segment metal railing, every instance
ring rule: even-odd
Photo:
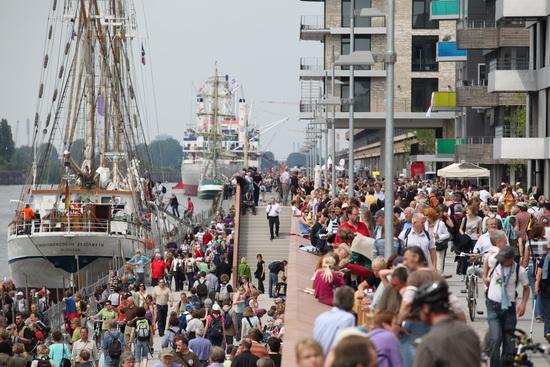
[[[459,145],[471,145],[476,144],[474,145],[485,144],[493,144],[494,138],[494,136],[470,136],[472,137],[458,138],[456,140],[456,144]]]
[[[13,222],[8,225],[8,235],[13,236],[43,233],[60,232],[83,233],[97,233],[120,234],[128,235],[138,237],[143,237],[146,233],[145,228],[141,225],[125,221],[89,220],[84,220],[71,217],[69,221],[65,219],[55,220],[48,220],[44,219],[40,220],[24,221]]]
[[[456,87],[485,87],[489,84],[487,79],[477,80],[479,79],[476,79],[472,80],[458,80],[456,83]]]
[[[438,70],[438,64],[439,63],[434,60],[427,60],[417,59],[412,61],[412,71],[415,72],[437,72]]]
[[[522,128],[515,126],[505,125],[503,126],[499,126],[495,127],[495,137],[519,138],[524,137],[535,137],[537,133],[537,130],[535,126],[530,126],[527,132],[526,128]]]
[[[512,58],[510,59],[494,59],[490,61],[489,66],[489,71],[500,70],[530,70],[530,64],[528,58]]]
[[[496,28],[496,22],[493,20],[476,20],[462,19],[457,22],[457,28],[460,29],[477,29]]]
[[[303,30],[321,30],[325,29],[325,16],[323,15],[303,15],[305,16],[301,16],[300,29]]]
[[[300,70],[313,70],[317,71],[324,70],[324,62],[323,58],[319,57],[301,57],[300,60]]]

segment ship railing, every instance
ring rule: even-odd
[[[27,235],[43,233],[61,232],[80,233],[106,233],[110,235],[126,235],[139,238],[144,238],[147,232],[143,225],[132,222],[121,220],[87,220],[79,218],[70,218],[70,221],[65,218],[61,220],[42,219],[38,220],[26,220],[9,223],[8,232],[9,236]]]

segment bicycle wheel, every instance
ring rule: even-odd
[[[476,309],[475,288],[475,284],[472,276],[468,279],[467,290],[467,301],[470,320],[473,322],[475,319]]]

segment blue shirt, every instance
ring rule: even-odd
[[[75,300],[73,297],[69,297],[65,299],[66,311],[67,314],[72,314],[77,313],[77,309]]]
[[[109,355],[108,349],[110,344],[113,339],[114,338],[118,339],[124,351],[124,334],[116,330],[110,330],[105,333],[103,341],[101,345],[102,350],[103,349],[105,356],[106,363],[109,364],[113,361],[112,360]]]
[[[340,309],[334,306],[332,309],[321,314],[315,319],[313,333],[314,339],[322,345],[325,354],[328,353],[334,342],[336,335],[342,330],[346,328],[355,326],[355,318],[353,314]]]
[[[207,361],[209,358],[210,350],[212,346],[211,342],[207,339],[202,337],[197,337],[190,340],[188,345],[190,350],[196,355],[200,361]]]
[[[398,340],[393,333],[382,328],[377,328],[369,332],[368,335],[376,350],[377,356],[378,367],[401,367],[403,364],[400,353],[400,345]]]

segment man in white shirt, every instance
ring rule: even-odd
[[[487,220],[487,232],[480,236],[479,237],[474,247],[473,252],[474,253],[484,254],[489,251],[489,249],[493,246],[490,238],[490,234],[497,229],[497,222],[496,218],[492,217]]]
[[[505,233],[501,230],[496,230],[496,229],[491,232],[490,237],[490,241],[492,246],[486,251],[483,260],[483,279],[488,279],[491,270],[495,263],[494,259],[500,250],[505,247],[509,247]]]
[[[281,210],[280,205],[277,201],[276,198],[272,198],[271,203],[267,206],[266,210],[267,218],[269,222],[270,236],[270,240],[273,240],[275,236],[279,237],[279,229],[280,225],[279,216]],[[275,231],[273,230],[275,226]]]
[[[483,187],[479,192],[479,197],[481,201],[487,203],[487,201],[491,196],[490,192],[488,191],[486,187]]]
[[[89,332],[87,327],[81,327],[80,332],[81,338],[73,343],[72,350],[72,359],[74,363],[78,364],[80,361],[80,354],[83,350],[87,350],[90,355],[90,359],[97,367],[99,360],[99,355],[97,347],[95,341],[89,338]]]
[[[491,366],[500,366],[504,360],[513,354],[514,346],[511,335],[505,331],[516,329],[517,318],[524,315],[527,303],[529,299],[530,288],[526,270],[518,264],[514,262],[514,250],[509,246],[504,246],[495,257],[489,260],[493,269],[485,281],[488,287],[486,304],[487,308],[487,318],[489,325],[489,345]],[[519,284],[523,289],[521,301],[516,311],[516,290]]]
[[[422,213],[415,213],[412,218],[412,227],[409,229],[405,229],[400,233],[399,238],[405,243],[405,247],[416,246],[420,247],[424,253],[425,257],[430,260],[430,265],[434,271],[437,271],[437,258],[435,242],[433,236],[429,236],[424,227],[425,217]]]
[[[375,197],[382,202],[385,200],[385,195],[383,191],[382,190],[382,185],[379,183],[375,183],[374,188],[375,191],[374,194]]]

